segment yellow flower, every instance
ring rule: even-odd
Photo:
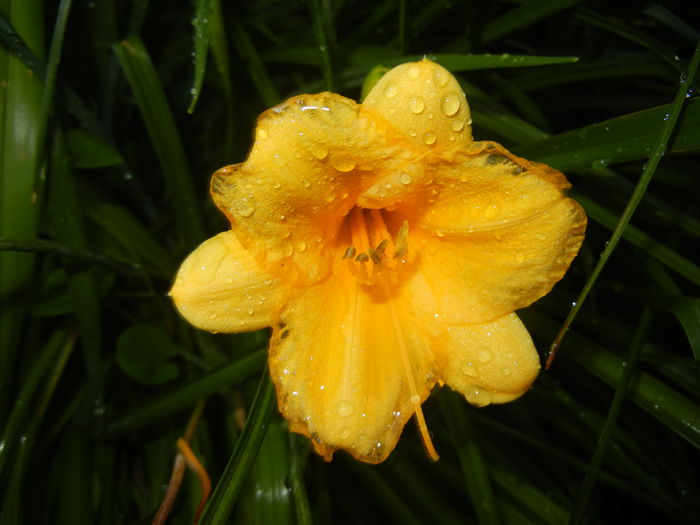
[[[269,365],[280,409],[293,431],[309,436],[317,452],[329,461],[336,450],[344,449],[360,460],[372,463],[383,461],[395,446],[404,425],[415,414],[428,453],[436,459],[420,406],[435,384],[447,384],[476,406],[511,401],[527,391],[541,367],[531,338],[514,311],[545,295],[563,275],[581,245],[587,217],[578,204],[562,194],[570,185],[559,171],[515,156],[495,142],[473,142],[469,107],[457,80],[438,64],[425,60],[395,67],[378,82],[361,105],[334,93],[296,96],[260,115],[253,147],[246,162],[221,169],[212,176],[212,198],[230,221],[232,229],[204,242],[183,262],[171,294],[182,315],[196,326],[210,331],[241,332],[272,326]]]

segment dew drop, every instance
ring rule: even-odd
[[[343,427],[340,432],[339,437],[342,439],[348,439],[350,436],[350,429],[347,427]]]
[[[309,188],[311,184],[309,180],[305,179],[303,179],[302,182],[303,187],[305,188]]]
[[[456,120],[452,121],[451,126],[452,130],[456,132],[457,132],[461,131],[464,127],[465,123],[464,121],[460,119],[461,120]]]
[[[346,159],[336,159],[334,163],[333,162],[333,167],[337,170],[344,173],[352,171],[356,167],[356,163],[351,159],[344,158]]]
[[[478,357],[479,361],[483,363],[486,363],[492,360],[492,355],[490,351],[486,350],[483,350],[479,352]]]
[[[307,247],[305,242],[303,241],[299,241],[301,242],[296,243],[295,248],[297,252],[301,253],[305,252]]]
[[[412,180],[411,175],[406,172],[402,172],[399,177],[400,182],[405,185],[411,184]]]
[[[435,133],[431,132],[426,132],[423,136],[424,143],[427,145],[431,145],[435,143],[437,138]]]
[[[423,112],[425,108],[425,103],[422,97],[418,96],[415,96],[410,98],[408,103],[410,111],[415,114],[419,114]]]
[[[460,101],[458,95],[451,94],[444,97],[442,101],[441,108],[443,112],[446,116],[453,116],[459,111],[460,107]]]
[[[337,415],[343,417],[347,417],[353,414],[354,412],[354,407],[350,404],[346,402],[342,402],[340,403],[339,403],[336,409]]]
[[[420,72],[417,66],[413,65],[411,65],[408,69],[407,73],[407,77],[412,80],[416,80],[419,76]]]
[[[318,160],[322,160],[326,158],[328,154],[328,150],[327,150],[323,147],[319,145],[313,145],[311,148],[311,152],[312,156]]]
[[[262,128],[258,128],[257,134],[258,138],[263,139],[267,139],[269,135],[267,130],[266,130]]]
[[[510,375],[511,372],[509,368],[506,367],[502,369],[502,373],[505,377],[506,376]]]
[[[238,204],[237,209],[238,214],[242,217],[246,218],[252,216],[255,210],[254,207],[244,200],[244,201]]]
[[[449,81],[448,75],[443,74],[443,73],[439,71],[437,72],[436,72],[435,76],[437,83],[440,87],[445,87]]]
[[[387,99],[392,99],[396,97],[399,91],[398,87],[394,84],[389,84],[385,89],[384,94]]]
[[[488,391],[476,389],[467,393],[465,397],[466,397],[467,401],[476,406],[482,407],[490,404],[493,399],[493,395]]]
[[[411,396],[410,400],[411,404],[415,405],[419,405],[420,403],[420,396],[416,394],[415,394]]]
[[[466,375],[471,377],[475,377],[477,375],[477,371],[474,368],[472,362],[466,362],[462,369],[462,372]]]
[[[413,129],[408,129],[407,133],[412,137],[416,137],[417,135],[416,131]]]

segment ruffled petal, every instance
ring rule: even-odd
[[[479,323],[493,320],[530,304],[547,293],[564,274],[580,248],[586,224],[586,216],[580,205],[562,194],[568,183],[559,171],[513,156],[500,146],[487,143],[473,143],[461,165],[444,164],[436,172],[433,183],[420,188],[409,198],[401,202],[388,219],[394,226],[408,220],[411,232],[408,237],[408,265],[414,269],[403,293],[428,315],[442,317],[450,323]]]
[[[411,137],[412,143],[425,150],[433,150],[461,148],[472,140],[470,110],[463,91],[454,76],[443,67],[429,60],[425,59],[419,62],[407,63],[395,67],[383,76],[370,92],[363,103],[363,107],[378,112],[395,127]]]
[[[207,240],[188,256],[179,269],[174,285],[170,293],[179,311],[190,323],[199,328],[215,332],[241,332],[254,330],[273,325],[276,321],[288,295],[287,288],[277,278],[262,270],[253,258],[241,245],[233,232],[227,231]]]
[[[357,278],[347,271],[337,278],[331,278],[313,287],[303,290],[283,313],[272,337],[270,352],[271,375],[276,385],[280,410],[289,422],[291,430],[309,436],[319,454],[330,460],[335,450],[344,449],[361,461],[376,463],[382,461],[393,449],[405,424],[429,393],[436,380],[434,371],[436,367],[431,351],[430,335],[403,305],[396,305],[386,289],[358,284]],[[411,381],[407,376],[408,368],[413,376]]]
[[[331,93],[295,97],[263,113],[258,121],[254,144],[246,162],[221,169],[213,176],[211,190],[214,201],[227,216],[242,245],[269,271],[299,285],[313,283],[327,275],[332,260],[336,255],[327,245],[334,237],[343,218],[355,203],[359,194],[381,170],[392,170],[392,164],[402,161],[405,139],[375,114],[360,115],[360,106],[351,100]]]
[[[510,314],[489,323],[472,325],[448,326],[446,343],[441,349],[444,353],[444,367],[440,372],[443,381],[452,388],[463,394],[469,402],[477,406],[483,406],[493,403],[503,403],[513,400],[527,391],[537,376],[540,368],[539,358],[528,332],[516,314]]]

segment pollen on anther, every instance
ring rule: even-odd
[[[355,247],[351,245],[346,249],[344,255],[343,254],[343,259],[350,259],[354,257],[356,253],[356,249]]]
[[[355,258],[356,261],[361,262],[367,262],[369,259],[369,257],[365,252],[361,253]]]

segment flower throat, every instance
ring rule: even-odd
[[[355,205],[349,212],[345,219],[345,225],[349,230],[350,244],[345,247],[341,258],[351,263],[350,268],[354,275],[358,275],[362,284],[374,284],[378,273],[384,270],[395,270],[401,263],[405,263],[408,252],[408,234],[409,230],[408,221],[404,220],[395,235],[391,235],[387,226],[384,215],[384,210],[374,209],[365,209]]]

